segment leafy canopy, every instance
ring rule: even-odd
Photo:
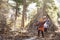
[[[20,6],[22,4],[22,0],[12,0],[15,2],[19,4]]]

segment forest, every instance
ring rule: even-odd
[[[0,0],[0,40],[60,40],[60,0]],[[36,21],[40,19],[40,17],[43,17],[41,16],[46,16],[49,20],[50,23],[48,29],[47,28],[48,32],[46,34],[44,31],[44,38],[40,37],[37,37],[38,33],[37,28],[38,27],[33,24],[37,22]]]

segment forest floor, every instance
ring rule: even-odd
[[[45,35],[44,39],[40,34],[40,37],[37,36],[37,27],[33,27],[31,26],[28,31],[29,32],[24,33],[16,32],[9,32],[4,34],[0,34],[0,40],[60,40],[60,32],[50,31],[49,30],[46,34],[44,31],[44,37]]]
[[[31,33],[30,36],[27,36],[28,35],[30,34],[27,34],[26,36],[16,35],[18,36],[10,35],[8,35],[4,34],[0,35],[0,40],[60,40],[60,35],[57,34],[52,32],[51,34],[51,32],[44,35],[46,36],[43,38],[41,37],[43,36],[37,37],[37,35],[32,35]],[[59,34],[60,34],[60,33],[59,32]]]

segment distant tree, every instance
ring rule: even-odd
[[[17,15],[20,8],[19,7],[21,4],[22,6],[22,0],[12,0],[16,3],[15,10],[16,8],[15,20],[17,19]]]
[[[26,0],[12,0],[16,2],[16,9],[15,20],[17,19],[17,13],[20,5],[23,5],[23,9],[22,16],[22,20],[21,24],[22,22],[21,26],[24,27],[24,22],[26,11]]]

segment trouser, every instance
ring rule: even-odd
[[[44,36],[44,32],[40,30],[38,30],[38,38],[40,35],[40,31],[42,35],[43,38]]]
[[[44,32],[47,32],[47,28],[44,28]]]

